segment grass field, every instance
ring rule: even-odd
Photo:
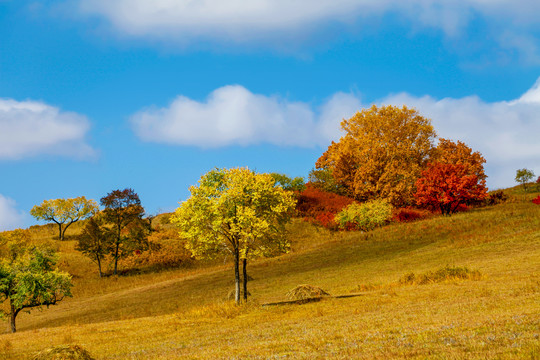
[[[0,335],[0,359],[24,359],[47,347],[63,344],[79,344],[97,359],[174,359],[178,358],[211,359],[228,358],[273,359],[423,358],[446,359],[540,359],[540,207],[529,201],[539,193],[523,194],[514,189],[508,202],[496,206],[476,209],[449,217],[437,217],[411,223],[395,223],[369,233],[331,233],[299,220],[293,222],[289,228],[293,251],[277,258],[254,261],[247,268],[253,279],[248,285],[252,296],[249,304],[237,306],[225,300],[233,285],[232,265],[227,262],[200,263],[161,272],[98,279],[95,265],[74,250],[74,241],[54,242],[52,233],[38,235],[52,241],[61,253],[61,267],[74,275],[74,297],[48,309],[18,316],[18,333]],[[316,285],[333,295],[355,293],[361,296],[339,299],[330,298],[302,305],[260,306],[264,303],[285,300],[285,294],[299,284]],[[446,278],[420,283],[402,281],[410,272],[418,276],[443,269],[448,266],[465,267],[477,275],[468,279]]]

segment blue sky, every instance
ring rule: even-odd
[[[248,166],[259,171],[283,172],[292,176],[305,176],[332,140],[340,139],[339,121],[372,104],[410,105],[431,119],[439,136],[464,141],[487,158],[488,185],[491,189],[514,185],[515,169],[526,167],[540,175],[540,46],[540,3],[535,0],[461,0],[445,1],[423,0],[314,0],[189,1],[185,0],[52,0],[46,1],[0,0],[0,230],[35,224],[28,211],[45,199],[82,196],[98,200],[113,189],[134,188],[148,212],[171,211],[190,194],[187,188],[213,167]]]

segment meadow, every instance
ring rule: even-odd
[[[76,251],[74,238],[80,229],[80,223],[69,230],[67,240],[62,242],[54,240],[54,228],[45,226],[33,228],[33,236],[53,245],[61,253],[60,268],[73,274],[73,297],[47,309],[20,314],[17,320],[18,332],[11,335],[7,330],[0,335],[0,359],[30,359],[41,350],[55,345],[74,344],[82,346],[96,359],[245,359],[350,359],[424,358],[443,359],[540,359],[540,206],[530,202],[539,192],[523,193],[520,188],[508,189],[509,201],[494,206],[477,208],[450,216],[436,216],[408,223],[394,223],[370,232],[332,232],[296,218],[288,227],[292,250],[278,257],[253,261],[248,265],[250,297],[248,304],[237,306],[226,298],[233,286],[231,259],[201,262],[189,262],[171,269],[98,278],[96,265]],[[332,295],[358,294],[347,298],[327,298],[304,304],[265,306],[265,304],[285,300],[287,292],[299,284],[309,284],[320,287]],[[470,276],[455,276],[446,269],[464,268]]]

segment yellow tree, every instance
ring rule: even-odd
[[[394,205],[398,206],[412,203],[415,189],[415,184],[433,151],[433,142],[436,135],[430,120],[422,116],[414,109],[410,109],[406,107],[384,106],[380,107],[374,106],[356,113],[352,118],[343,120],[341,126],[345,133],[337,143],[333,142],[316,163],[317,169],[326,169],[330,171],[336,183],[347,189],[348,195],[362,201],[378,198],[383,198],[388,200]]]
[[[246,168],[234,168],[232,169],[215,169],[202,176],[197,186],[190,187],[191,196],[181,204],[171,219],[179,228],[181,237],[187,240],[187,247],[196,258],[212,258],[224,252],[232,255],[234,259],[235,285],[235,301],[240,303],[240,260],[243,264],[243,287],[244,299],[247,300],[247,258],[270,255],[288,250],[289,245],[284,235],[284,226],[289,219],[296,202],[292,192],[284,190],[275,184],[274,178],[268,174],[258,174]]]
[[[64,240],[66,229],[72,224],[80,220],[88,218],[98,211],[99,208],[97,204],[94,200],[88,200],[83,196],[74,198],[64,199],[45,200],[39,205],[33,207],[30,212],[32,216],[39,220],[52,221],[58,225],[59,233],[59,239]]]

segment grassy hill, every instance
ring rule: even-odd
[[[275,258],[256,261],[249,264],[251,301],[240,308],[225,300],[233,285],[232,266],[227,262],[200,263],[160,272],[98,279],[95,265],[74,250],[75,241],[56,242],[52,240],[54,233],[42,227],[35,235],[55,244],[61,254],[61,267],[74,275],[74,297],[46,310],[18,315],[18,334],[0,334],[0,359],[29,359],[38,351],[53,345],[76,344],[83,346],[97,359],[173,359],[182,357],[198,359],[235,358],[342,358],[430,358],[451,359],[474,358],[540,359],[540,207],[530,201],[537,194],[522,194],[514,188],[508,202],[496,206],[476,209],[449,217],[436,217],[411,223],[395,223],[369,233],[331,233],[299,220],[293,222],[289,228],[293,249],[291,253]],[[358,293],[362,296],[339,299],[330,298],[302,305],[260,306],[264,303],[285,300],[288,290],[305,283],[321,287],[332,295]],[[437,270],[444,271],[448,266],[465,268],[476,275],[462,279],[449,275],[440,279],[431,276]],[[426,284],[410,281],[411,273],[428,279]]]

